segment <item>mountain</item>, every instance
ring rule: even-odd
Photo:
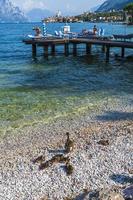
[[[34,8],[36,9],[33,9],[26,13],[30,21],[34,21],[35,22],[40,21],[46,17],[49,17],[55,15],[55,13],[53,13],[53,12],[46,9]]]
[[[123,9],[126,4],[133,2],[133,0],[106,0],[97,10],[97,12],[104,12],[109,11],[114,9],[117,10]]]
[[[94,12],[99,9],[100,5],[98,5],[96,6],[91,8],[90,11],[93,12]]]
[[[10,23],[15,22],[25,22],[27,21],[27,17],[24,14],[20,9],[19,7],[15,7],[11,2],[10,0],[0,0],[0,22],[6,22]]]

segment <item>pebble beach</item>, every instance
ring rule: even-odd
[[[126,188],[132,186],[133,182],[133,175],[132,177],[133,169],[133,134],[132,112],[130,112],[130,118],[128,119],[129,112],[126,119],[120,117],[116,120],[105,120],[103,121],[91,119],[86,116],[81,116],[80,118],[70,119],[60,119],[50,124],[41,124],[33,128],[25,127],[19,134],[9,135],[5,135],[1,140],[0,147],[1,151],[0,156],[0,200],[42,200],[49,199],[47,200],[88,199],[109,199],[109,191],[117,192],[120,196],[119,199],[125,199],[121,192]],[[65,163],[56,163],[49,167],[43,170],[39,170],[39,163],[35,163],[32,161],[40,156],[43,156],[44,162],[49,161],[53,156],[62,154],[65,157],[69,157],[70,163],[72,167],[72,173],[68,175],[66,172]],[[70,132],[70,138],[74,143],[74,147],[73,151],[67,154],[65,152],[66,132]],[[118,199],[114,197],[113,199]]]

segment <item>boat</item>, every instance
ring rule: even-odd
[[[83,23],[85,21],[82,20],[80,20],[76,22],[80,23]]]
[[[119,34],[120,35],[113,34],[114,39],[118,40],[118,39],[126,41],[127,40],[132,40],[133,38],[133,34],[129,34],[125,35]]]

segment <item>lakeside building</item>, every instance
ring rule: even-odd
[[[116,22],[124,23],[128,24],[130,19],[132,16],[124,11],[122,10],[118,11],[114,10],[110,10],[109,12],[103,12],[99,13],[95,12],[88,11],[90,12],[84,12],[83,14],[75,16],[63,16],[61,15],[61,11],[58,11],[55,16],[49,17],[44,19],[43,21],[45,21],[47,23],[57,23],[55,22],[63,23],[68,22],[66,23],[87,22],[95,22],[93,23],[100,22]]]

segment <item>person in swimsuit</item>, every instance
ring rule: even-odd
[[[34,27],[33,29],[35,32],[35,37],[42,37],[41,29],[38,27]]]
[[[95,26],[97,25],[94,25],[93,30],[93,34],[96,35],[98,31],[97,27]]]

